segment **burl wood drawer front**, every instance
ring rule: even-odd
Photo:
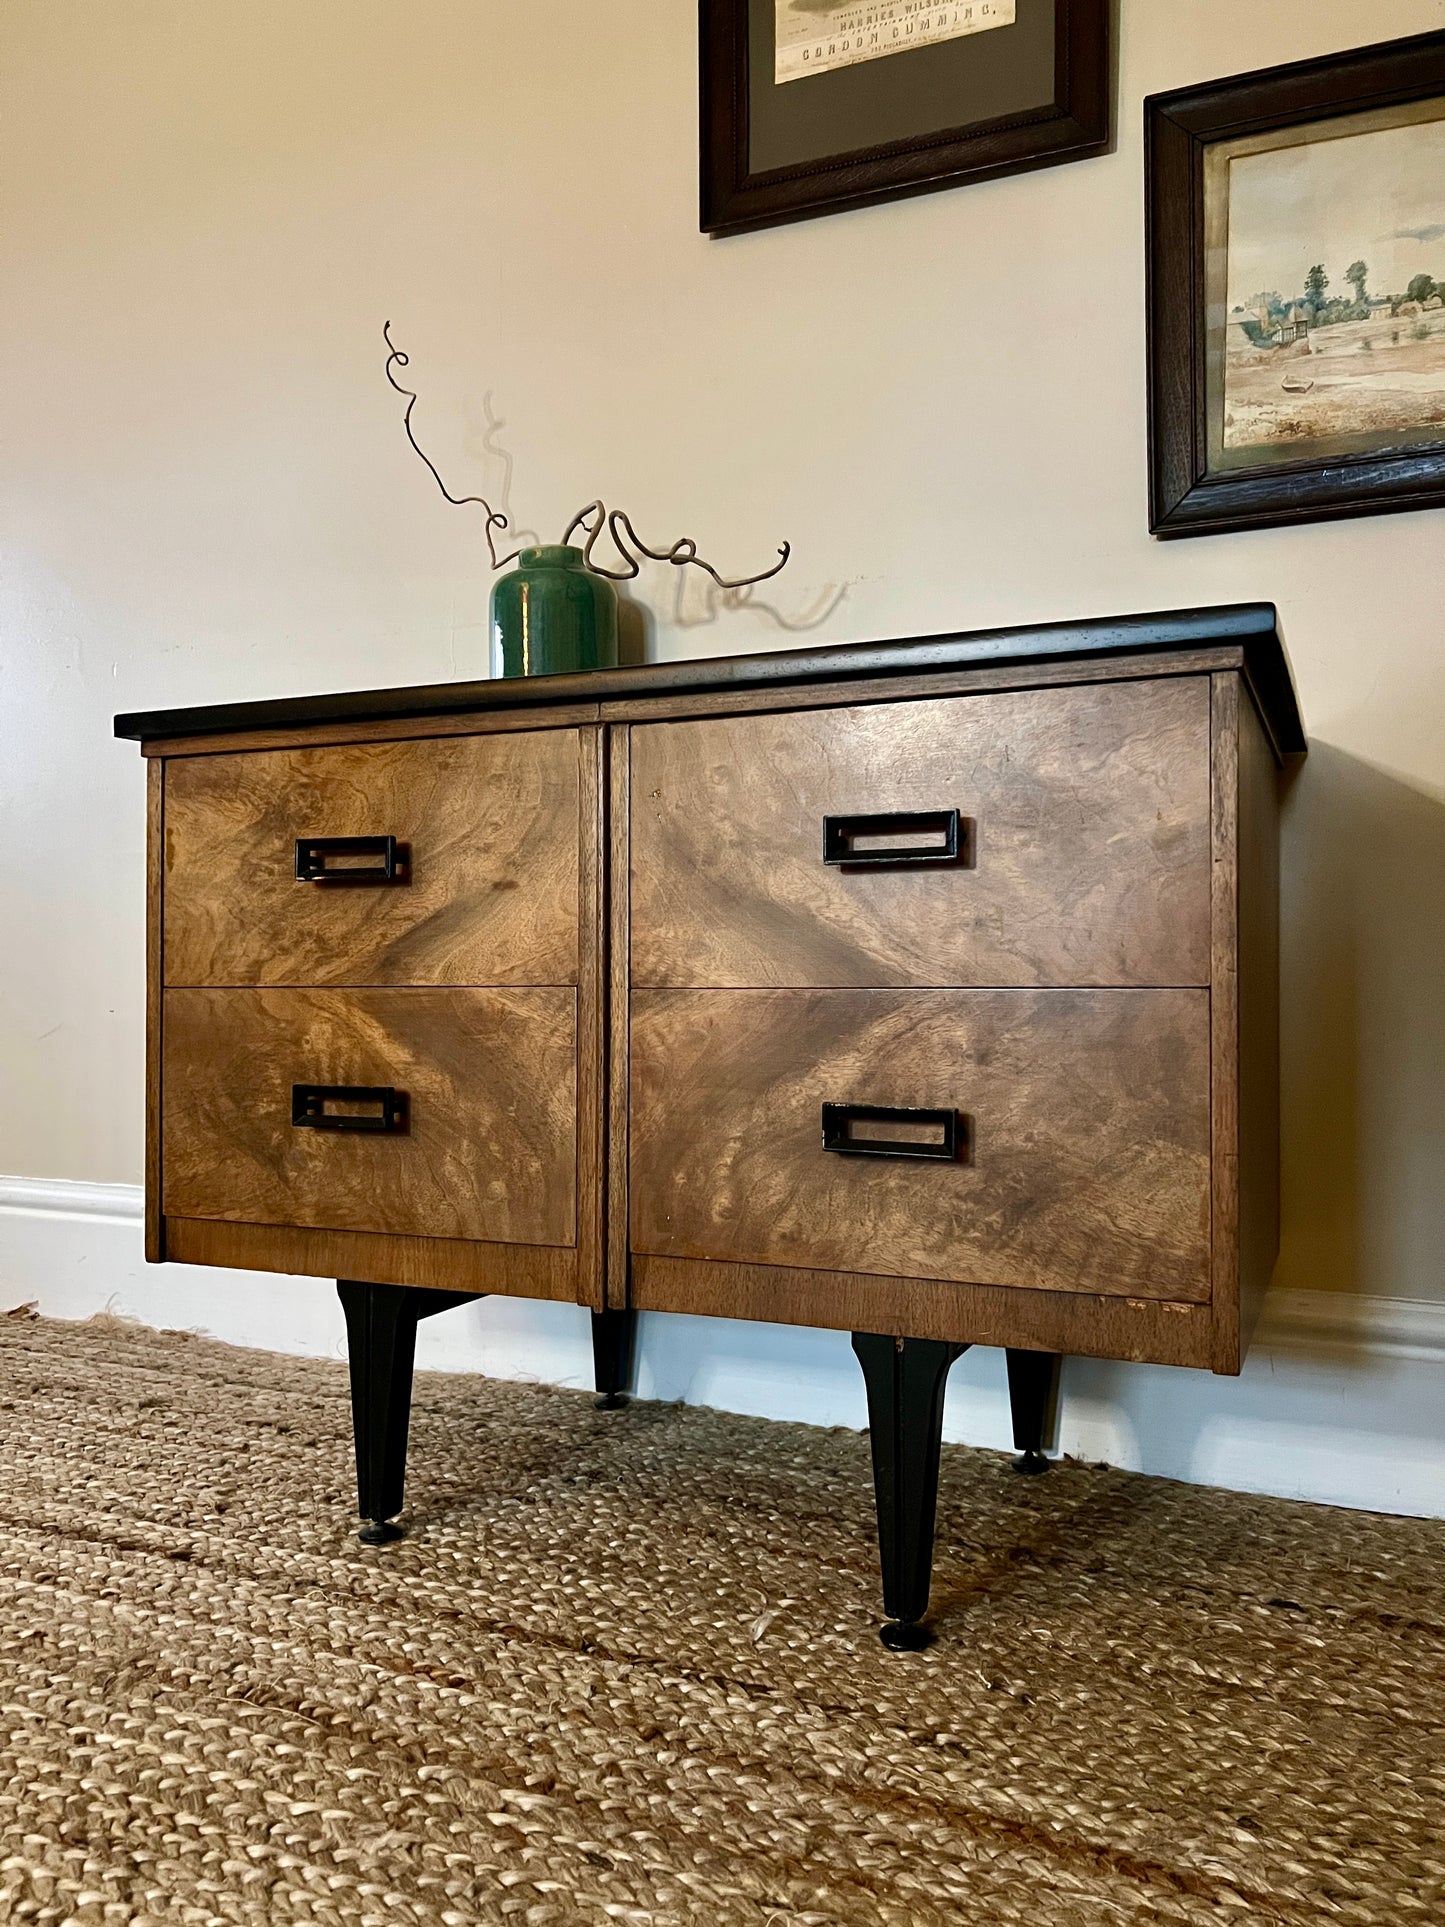
[[[562,988],[328,991],[182,989],[165,993],[163,1019],[163,1206],[171,1216],[556,1246],[572,1246],[576,1228],[575,992]],[[403,1109],[394,1129],[335,1128],[336,1120],[386,1121],[383,1099],[312,1099],[322,1122],[294,1122],[297,1086],[393,1090]]]
[[[1199,990],[1041,991],[652,991],[635,992],[631,1031],[631,1247],[641,1254],[1192,1302],[1209,1297],[1209,995]],[[824,1149],[823,1106],[917,1107],[957,1114],[962,1140],[957,1157],[874,1157]],[[857,1121],[845,1135],[937,1141],[936,1127]]]
[[[664,985],[1205,985],[1210,979],[1210,698],[1207,678],[1191,677],[647,725],[632,730],[631,970],[634,983]],[[835,829],[835,856],[871,857],[890,843],[939,844],[938,816],[956,810],[961,821],[958,861],[861,867],[823,860],[825,818],[854,819]],[[924,812],[933,827],[859,826],[857,817]]]
[[[570,730],[183,757],[168,761],[165,781],[164,980],[171,985],[565,984],[577,981],[580,742]],[[402,862],[393,882],[297,881],[297,839],[395,837]],[[325,856],[326,867],[352,858]],[[358,860],[376,869],[374,853]]]

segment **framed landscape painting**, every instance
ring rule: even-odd
[[[1163,537],[1445,504],[1445,31],[1161,96],[1147,101],[1151,529]]]
[[[740,231],[1094,154],[1108,146],[1110,118],[1109,0],[700,0],[701,228],[715,234]]]

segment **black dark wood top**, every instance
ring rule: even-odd
[[[1307,745],[1273,604],[1240,604],[1211,608],[734,656],[685,660],[574,674],[465,682],[138,712],[115,717],[116,736],[141,740],[362,721],[386,721],[493,709],[643,699],[655,695],[830,682],[897,673],[916,674],[968,665],[1007,665],[1042,659],[1087,659],[1223,644],[1238,646],[1268,724],[1283,754],[1302,753]]]

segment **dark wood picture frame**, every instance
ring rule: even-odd
[[[1210,474],[1208,452],[1204,156],[1211,143],[1445,95],[1445,30],[1425,34],[1150,97],[1145,101],[1150,529],[1164,538],[1445,505],[1445,430],[1440,445],[1282,461],[1278,464]]]
[[[734,233],[1094,155],[1109,148],[1111,132],[1111,0],[1055,0],[1053,99],[1037,109],[937,130],[874,146],[859,145],[821,159],[756,172],[750,168],[749,0],[700,0],[701,229],[714,235]]]

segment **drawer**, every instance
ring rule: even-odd
[[[166,763],[164,806],[164,961],[167,985],[568,984],[577,979],[580,758],[576,731],[538,731],[388,743],[182,757]],[[298,839],[395,838],[401,860],[394,881],[338,880],[334,866],[357,859],[327,854],[328,881],[297,881]],[[381,860],[372,853],[360,859],[375,871]]]
[[[570,988],[330,991],[178,989],[164,993],[162,1168],[163,1210],[171,1216],[558,1246],[574,1244],[576,1224],[576,1004]],[[394,1089],[406,1108],[395,1129],[354,1128],[384,1122],[379,1101],[314,1100],[322,1119],[293,1122],[298,1085]]]
[[[635,984],[687,986],[1206,985],[1210,967],[1210,695],[1204,676],[646,725],[632,730],[631,972]],[[939,817],[958,812],[957,859],[879,863],[879,847],[902,845],[912,858],[941,844]],[[922,814],[922,825],[857,824],[858,817]],[[834,823],[835,862],[825,862],[825,819]]]
[[[649,989],[635,992],[631,1030],[631,1249],[639,1254],[1186,1302],[1204,1302],[1210,1291],[1209,993],[1198,990],[786,991]],[[941,1122],[829,1117],[845,1150],[825,1150],[823,1106],[929,1109],[955,1119],[960,1141],[954,1156],[860,1154],[859,1138],[899,1150],[940,1150]]]

